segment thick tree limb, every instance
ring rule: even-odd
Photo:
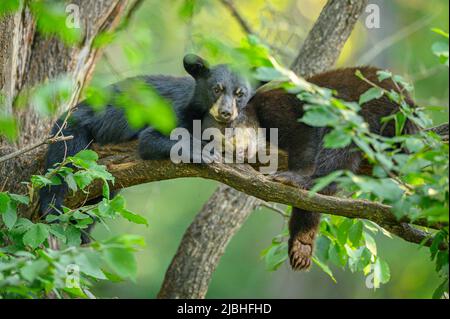
[[[396,227],[409,223],[416,222],[405,219],[400,223],[391,211],[391,207],[379,203],[362,200],[355,200],[318,194],[312,195],[308,191],[282,184],[260,173],[250,166],[245,164],[227,164],[217,163],[208,165],[190,164],[175,164],[170,161],[141,161],[136,153],[136,143],[128,143],[124,145],[118,145],[100,148],[96,149],[101,156],[100,163],[104,164],[115,177],[115,185],[110,187],[115,190],[139,184],[156,181],[188,177],[200,177],[215,180],[228,185],[242,192],[268,202],[274,202],[293,206],[313,212],[325,213],[352,218],[360,218],[370,220],[383,227],[391,229],[393,233],[409,241],[417,242],[417,236],[412,237],[407,227]],[[78,193],[67,199],[66,204],[70,207],[76,206],[86,200],[86,194]],[[101,185],[96,185],[89,190],[89,199],[101,196]],[[427,227],[439,228],[441,226],[432,224]],[[419,221],[419,225],[424,225],[425,221]]]

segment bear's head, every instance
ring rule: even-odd
[[[193,54],[189,54],[185,56],[183,61],[185,70],[196,80],[196,86],[194,96],[194,102],[200,106],[214,118],[218,123],[230,123],[236,119],[251,97],[253,92],[249,81],[244,77],[234,72],[226,65],[218,65],[211,68],[205,60],[198,56]]]

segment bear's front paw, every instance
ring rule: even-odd
[[[272,179],[283,184],[290,186],[306,189],[310,186],[310,178],[303,176],[297,174],[297,173],[290,171],[286,171],[284,172],[280,172],[273,175],[272,174]]]

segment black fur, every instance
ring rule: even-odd
[[[64,142],[56,143],[49,146],[46,162],[46,169],[51,168],[56,163],[62,162],[66,156],[72,156],[84,149],[89,148],[92,143],[107,144],[112,144],[124,142],[135,139],[139,139],[139,154],[144,159],[165,159],[169,158],[171,148],[176,142],[152,127],[146,126],[139,128],[132,128],[128,123],[123,109],[113,101],[133,81],[139,81],[154,88],[161,96],[171,102],[178,121],[177,126],[185,128],[191,131],[193,120],[201,120],[214,105],[218,110],[216,120],[226,122],[234,120],[230,113],[234,106],[240,109],[246,105],[252,93],[252,89],[247,81],[234,73],[225,65],[220,65],[210,68],[207,62],[195,55],[185,55],[184,66],[190,76],[183,77],[161,76],[142,76],[128,79],[110,86],[111,98],[109,104],[100,112],[94,111],[86,101],[79,104],[71,115],[66,127],[62,131],[65,136],[73,135],[74,139]],[[56,213],[60,209],[67,191],[67,185],[62,185],[43,188],[40,192],[40,214]],[[52,134],[57,133],[63,123],[64,115],[55,125],[52,130]],[[235,95],[238,88],[244,94]],[[219,85],[221,90],[216,90]]]

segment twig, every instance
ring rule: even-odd
[[[403,28],[397,32],[390,36],[378,42],[372,49],[367,52],[358,60],[357,65],[364,65],[369,63],[382,52],[393,45],[398,42],[421,29],[430,23],[436,14],[429,16],[425,17]]]
[[[3,192],[4,190],[9,177],[10,176],[6,176],[6,177],[1,189],[0,188],[0,192]]]
[[[110,69],[117,79],[120,79],[121,77],[120,73],[114,66],[111,62],[111,61],[106,51],[103,55],[103,58],[107,65],[109,69]]]
[[[141,6],[143,4],[144,0],[138,0],[134,1],[123,20],[121,24],[118,26],[116,31],[118,32],[123,30],[128,27],[129,24],[135,14]]]
[[[20,150],[18,150],[14,152],[4,156],[0,158],[0,163],[14,158],[23,154],[31,151],[45,144],[53,144],[57,142],[65,141],[73,139],[73,136],[54,136],[56,137],[51,137],[44,140],[28,146]]]
[[[220,0],[221,3],[229,10],[231,14],[236,20],[243,30],[248,35],[253,35],[257,36],[260,40],[262,40],[264,44],[268,46],[270,49],[281,52],[287,56],[291,55],[290,51],[289,53],[285,48],[276,46],[271,44],[266,41],[263,41],[261,36],[250,27],[250,26],[239,12],[232,1],[230,0]]]
[[[243,30],[248,34],[253,35],[257,35],[239,12],[232,1],[230,0],[220,0],[221,3],[226,7],[227,7],[230,12],[234,17],[237,21]]]
[[[263,201],[263,202],[260,203],[260,206],[265,207],[277,213],[283,217],[284,218],[289,218],[289,215],[283,210],[274,205],[271,204]]]

